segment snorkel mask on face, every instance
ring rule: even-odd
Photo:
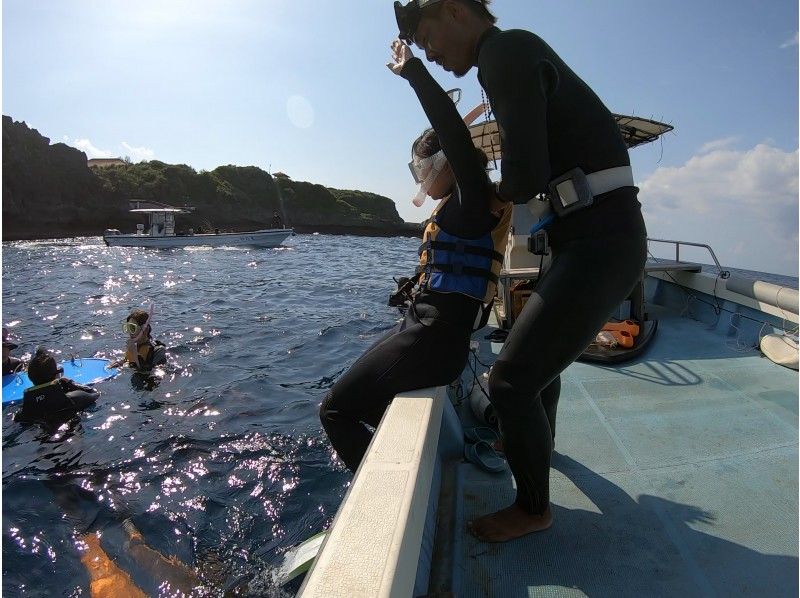
[[[418,192],[411,202],[417,207],[421,207],[424,203],[429,190],[447,162],[447,159],[442,149],[436,153],[426,158],[420,158],[415,155],[409,165],[413,178],[419,185]]]
[[[145,327],[141,326],[137,323],[132,321],[126,321],[122,327],[123,332],[127,334],[132,337],[137,336],[139,331]]]
[[[137,365],[139,361],[138,348],[138,344],[144,341],[148,338],[147,331],[153,314],[154,304],[151,302],[147,318],[144,323],[140,325],[138,323],[127,320],[123,325],[123,331],[129,335],[126,348],[128,355],[136,356]]]

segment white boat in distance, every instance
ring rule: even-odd
[[[148,227],[146,233],[144,224],[138,224],[136,233],[124,234],[116,229],[107,229],[102,237],[107,246],[159,248],[168,248],[198,246],[228,246],[277,247],[294,231],[290,228],[281,228],[229,233],[194,233],[190,228],[188,234],[175,234],[175,213],[189,213],[189,210],[181,208],[143,208],[129,210],[133,213],[139,213],[148,215]]]

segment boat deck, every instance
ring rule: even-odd
[[[660,319],[658,336],[647,353],[635,361],[615,366],[575,363],[563,375],[551,476],[551,500],[555,524],[549,530],[505,544],[481,543],[464,531],[466,521],[511,504],[515,495],[511,473],[489,474],[466,462],[456,466],[460,495],[455,507],[456,536],[451,571],[454,597],[607,596],[798,596],[798,374],[764,359],[757,350],[741,351],[731,340],[696,321],[651,306],[650,314]],[[481,360],[489,364],[502,345],[484,340],[486,329],[476,335]],[[474,424],[465,401],[459,413],[466,425]]]

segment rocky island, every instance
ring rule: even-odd
[[[153,161],[134,163],[124,160],[98,160],[97,167],[90,167],[85,153],[63,143],[51,144],[49,139],[25,124],[3,114],[2,237],[3,241],[101,235],[108,227],[132,232],[143,219],[129,212],[132,200],[195,207],[193,212],[182,217],[178,226],[198,230],[236,231],[270,228],[276,211],[284,224],[298,232],[313,232],[378,236],[419,235],[420,224],[403,222],[390,198],[363,191],[334,189],[304,181],[295,181],[285,174],[271,174],[255,166],[220,166],[211,171],[197,171],[186,165]]]

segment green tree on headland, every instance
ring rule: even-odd
[[[313,230],[362,234],[411,234],[416,227],[403,222],[390,198],[367,192],[331,189],[317,184],[293,180],[280,172],[273,176],[258,167],[227,165],[199,172],[186,165],[167,164],[157,160],[89,169],[84,152],[60,143],[54,144],[24,123],[3,115],[3,240],[101,234],[107,228],[133,230],[142,219],[129,212],[129,201],[135,199],[196,208],[193,213],[179,218],[179,228],[212,226],[221,230],[245,230],[269,227],[274,213],[278,212],[285,223],[301,232]]]

